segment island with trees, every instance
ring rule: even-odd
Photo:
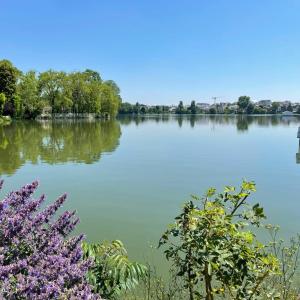
[[[67,72],[50,70],[43,72],[38,72],[31,70],[27,72],[23,72],[18,69],[8,60],[0,60],[0,116],[8,116],[12,118],[24,118],[33,119],[39,116],[45,117],[57,114],[70,114],[75,117],[81,114],[93,114],[98,117],[113,117],[117,114],[121,102],[120,89],[114,81],[110,80],[103,81],[98,72],[90,69],[83,71]]]

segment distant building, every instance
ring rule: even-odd
[[[291,101],[286,100],[286,101],[281,102],[281,104],[287,106],[291,105]]]
[[[173,105],[172,104],[169,108],[169,112],[175,112],[177,108],[177,106]]]
[[[230,111],[237,112],[239,108],[240,107],[236,104],[229,104],[228,108]]]
[[[286,111],[282,112],[282,115],[285,116],[292,116],[293,114],[293,112],[289,111]]]
[[[261,100],[257,102],[257,105],[264,107],[271,107],[272,105],[272,101],[270,100]]]
[[[210,104],[208,103],[196,103],[197,108],[204,110],[208,110],[210,108]]]

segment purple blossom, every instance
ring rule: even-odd
[[[59,197],[55,202],[41,211],[40,207],[45,199],[44,195],[37,199],[31,198],[38,186],[38,182],[33,182],[17,191],[9,193],[7,197],[0,202],[0,299],[100,299],[99,295],[93,293],[91,288],[87,281],[86,276],[92,262],[88,260],[83,260],[82,255],[81,243],[83,235],[67,238],[79,221],[74,212],[67,211],[54,220],[54,215],[66,200],[66,195]],[[0,190],[4,182],[0,181]]]

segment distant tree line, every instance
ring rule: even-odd
[[[8,115],[15,118],[34,118],[39,115],[45,110],[52,113],[95,113],[101,115],[115,116],[118,112],[121,101],[120,90],[116,83],[111,80],[103,81],[99,73],[93,70],[87,69],[82,72],[78,71],[69,73],[51,70],[40,72],[33,71],[23,72],[19,70],[8,60],[0,60],[0,115]]]
[[[272,102],[268,105],[264,105],[259,103],[254,103],[249,96],[240,96],[237,102],[233,103],[224,103],[206,104],[206,106],[203,106],[204,103],[196,104],[195,100],[191,101],[190,105],[184,105],[183,101],[179,101],[179,104],[177,106],[169,105],[148,105],[142,104],[138,102],[136,104],[132,104],[125,102],[120,105],[119,114],[157,114],[172,113],[180,115],[181,114],[275,114],[280,113],[285,111],[294,112],[300,114],[300,104],[293,104],[287,101],[285,102]]]
[[[135,103],[137,104],[133,104],[126,102],[122,103],[121,104],[119,110],[119,114],[152,114],[169,113],[169,106],[165,105],[158,105],[150,106],[142,104],[141,104],[138,102]]]

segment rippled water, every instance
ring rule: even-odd
[[[120,239],[126,243],[132,258],[161,262],[160,251],[150,249],[150,245],[156,245],[161,234],[166,226],[178,212],[181,204],[192,194],[202,194],[210,185],[220,188],[228,184],[237,185],[243,178],[256,181],[258,190],[252,202],[259,202],[264,206],[269,217],[268,222],[282,226],[282,234],[286,237],[300,231],[299,213],[300,209],[300,164],[297,164],[297,154],[300,150],[297,135],[300,119],[295,117],[263,117],[181,116],[148,116],[135,118],[126,117],[113,121],[97,121],[15,122],[8,126],[0,127],[0,174],[5,180],[5,192],[36,179],[41,183],[39,193],[46,193],[48,200],[52,200],[62,193],[67,191],[69,198],[66,208],[77,209],[81,220],[78,230],[85,232],[89,240]]]

